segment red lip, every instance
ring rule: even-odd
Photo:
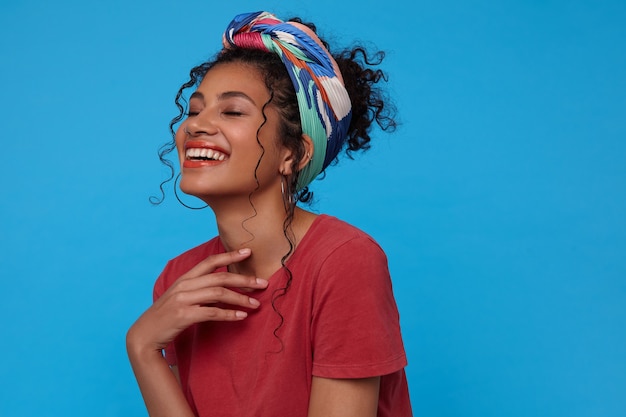
[[[209,166],[213,166],[219,164],[224,161],[215,161],[213,160],[209,161],[189,160],[185,159],[183,163],[183,168],[199,168]]]
[[[197,148],[212,149],[224,154],[229,155],[229,153],[219,147],[207,142],[198,140],[189,140],[184,143],[184,149],[186,150],[192,148]]]
[[[190,140],[184,143],[184,149],[185,153],[188,149],[210,149],[219,152],[223,154],[228,155],[226,151],[221,148],[214,145],[208,142],[200,140]],[[214,166],[224,162],[219,160],[203,160],[185,159],[183,162],[183,168],[197,168]]]

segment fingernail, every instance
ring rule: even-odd
[[[243,255],[247,255],[251,253],[251,250],[248,248],[243,248],[238,251],[238,253]]]
[[[236,315],[237,318],[246,318],[248,314],[246,312],[240,311],[236,311],[235,315]]]
[[[256,278],[256,283],[260,285],[267,285],[268,283],[269,282],[265,279],[260,278]]]
[[[261,303],[257,300],[253,298],[249,298],[249,303],[254,306],[258,307],[260,304]]]

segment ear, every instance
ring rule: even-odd
[[[305,151],[302,159],[296,163],[296,167],[298,172],[302,170],[311,160],[313,155],[314,149],[314,145],[312,139],[307,135],[303,133],[302,139]],[[293,174],[294,157],[296,157],[291,150],[284,149],[283,159],[280,165],[280,173],[283,175],[289,175]]]
[[[303,158],[299,162],[298,167],[298,171],[301,171],[307,164],[311,162],[314,152],[314,144],[312,139],[306,134],[302,134],[302,138],[305,149],[305,154]]]

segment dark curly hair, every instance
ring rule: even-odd
[[[295,154],[293,172],[298,172],[295,168],[305,155],[299,111],[295,90],[282,61],[276,54],[253,49],[233,48],[220,51],[214,58],[191,69],[189,80],[180,87],[175,98],[175,103],[180,113],[170,121],[169,128],[173,139],[159,149],[159,160],[170,169],[170,176],[160,184],[161,198],[153,196],[149,200],[154,204],[160,204],[165,198],[164,186],[174,178],[175,174],[174,164],[166,156],[175,149],[175,126],[185,118],[187,102],[183,95],[184,91],[200,84],[206,73],[217,64],[237,62],[256,68],[263,77],[266,86],[272,95],[271,104],[278,110],[281,117],[280,133],[282,145],[290,149]],[[378,83],[388,79],[381,69],[372,68],[381,64],[385,56],[384,52],[369,53],[365,47],[359,45],[352,48],[346,49],[337,54],[332,54],[338,65],[352,105],[352,117],[344,147],[348,157],[353,159],[353,153],[360,150],[364,151],[370,148],[370,132],[374,121],[383,131],[394,131],[397,125],[395,117],[396,113],[395,107]],[[297,192],[298,174],[289,177],[289,191],[295,201],[306,203],[312,201],[312,194],[307,187]],[[288,20],[305,24],[316,33],[316,26],[311,23],[304,23],[299,17]],[[329,45],[322,40],[325,47],[330,51]],[[332,164],[337,163],[337,156]]]
[[[211,60],[203,63],[191,69],[189,80],[181,86],[176,95],[175,103],[180,113],[171,120],[169,127],[173,140],[160,147],[159,154],[160,161],[170,169],[170,176],[160,184],[161,198],[151,197],[152,204],[160,204],[165,197],[164,185],[174,178],[174,165],[166,156],[175,149],[175,127],[186,115],[187,102],[183,94],[186,89],[199,85],[206,73],[215,66],[228,63],[240,63],[255,68],[262,77],[270,95],[269,101],[264,105],[263,110],[270,104],[278,111],[281,119],[279,127],[281,145],[291,150],[294,154],[292,169],[293,175],[285,178],[287,185],[285,201],[286,216],[283,226],[283,232],[291,249],[280,259],[288,277],[285,287],[275,290],[271,305],[280,317],[280,323],[274,331],[275,336],[282,326],[283,317],[275,306],[275,301],[286,294],[293,277],[285,262],[293,252],[295,245],[290,229],[297,202],[309,203],[313,196],[308,187],[298,190],[298,166],[306,153],[296,93],[293,84],[283,63],[279,56],[273,53],[254,49],[236,48],[229,48],[221,51]],[[344,148],[348,157],[353,158],[353,152],[370,149],[370,132],[374,122],[384,131],[392,131],[396,128],[395,107],[389,100],[379,83],[388,79],[383,71],[374,67],[381,64],[385,56],[384,52],[369,53],[365,47],[358,45],[336,54],[332,54],[337,63],[352,105],[352,116]],[[303,22],[298,17],[289,20],[304,24],[316,32],[315,25]],[[256,214],[252,200],[253,191],[248,198]],[[322,40],[325,47],[332,53],[327,43]],[[338,157],[331,163],[337,163]]]

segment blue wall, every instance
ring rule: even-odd
[[[341,2],[325,0],[287,7],[277,0],[226,5],[207,1],[121,1],[93,2],[32,0],[0,5],[0,124],[4,161],[0,166],[3,190],[0,206],[0,271],[3,287],[0,309],[5,375],[0,383],[0,416],[132,416],[146,415],[123,349],[125,330],[150,303],[152,283],[167,259],[215,234],[210,212],[188,212],[170,198],[157,209],[147,203],[164,174],[154,152],[168,138],[167,123],[174,114],[173,96],[191,66],[212,54],[219,45],[221,31],[235,13],[269,8],[282,16],[300,15],[317,23],[323,34],[343,45],[358,37],[388,51],[389,89],[400,110],[403,125],[394,135],[380,134],[371,151],[356,161],[345,160],[314,186],[318,199],[313,209],[336,215],[370,232],[388,251],[410,364],[407,368],[415,414],[446,417],[495,416],[626,416],[626,24],[626,3],[617,1],[431,2]]]

